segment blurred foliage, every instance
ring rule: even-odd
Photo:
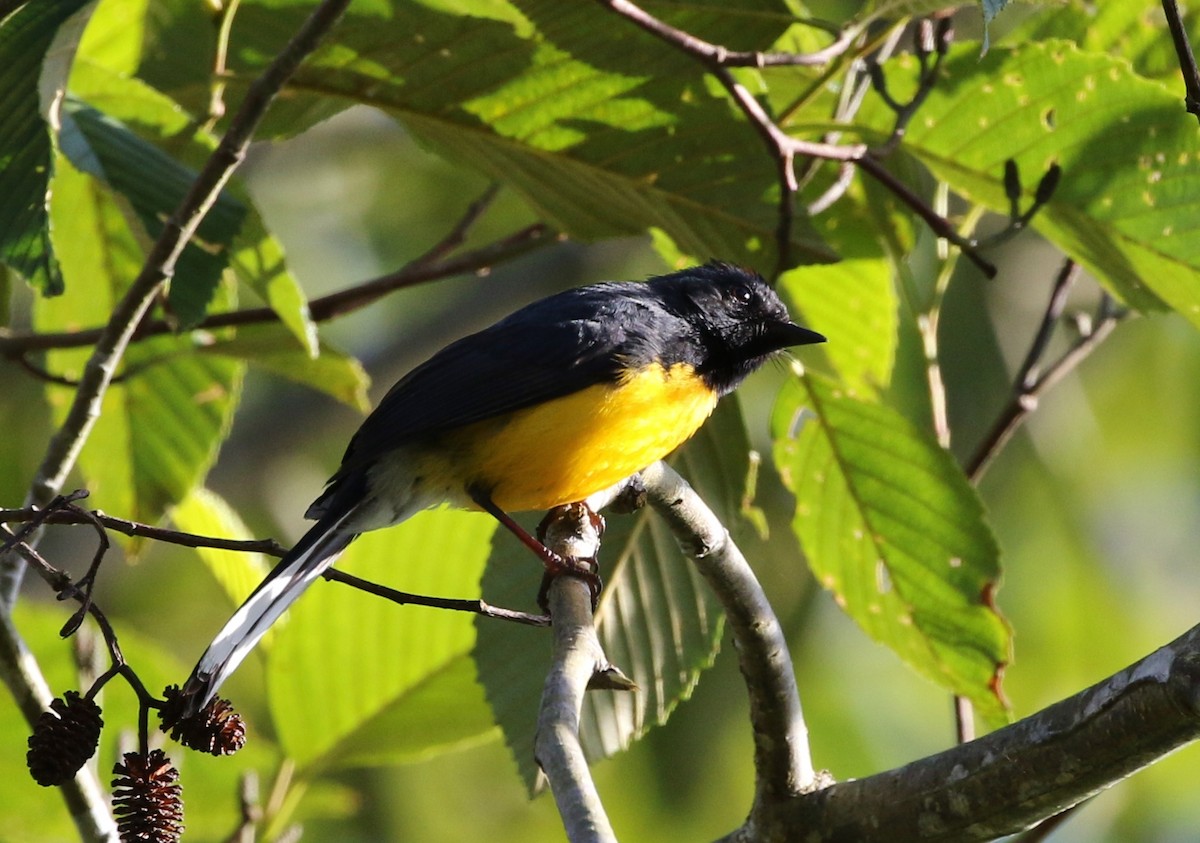
[[[949,688],[974,699],[986,724],[1026,715],[1121,668],[1195,624],[1200,408],[1200,273],[1200,160],[1164,21],[1156,8],[1073,2],[1011,6],[988,24],[990,41],[955,44],[886,167],[913,192],[966,227],[995,230],[1009,211],[1003,164],[1018,163],[1023,207],[1051,163],[1064,167],[1061,185],[1027,230],[987,256],[1001,268],[993,282],[941,245],[896,194],[861,174],[821,215],[797,214],[780,289],[795,313],[830,339],[802,354],[810,370],[769,369],[756,376],[675,459],[745,547],[789,633],[817,764],[840,778],[864,776],[947,746],[953,734]],[[636,278],[714,256],[773,271],[779,186],[759,136],[698,64],[594,4],[531,0],[358,0],[273,106],[248,161],[225,190],[151,315],[164,329],[132,345],[71,478],[110,514],[226,537],[291,536],[367,405],[369,370],[381,389],[436,348],[545,293],[601,278]],[[225,840],[238,821],[237,777],[252,769],[273,800],[265,840],[301,822],[309,839],[557,839],[562,831],[550,799],[528,800],[534,708],[549,643],[545,635],[385,602],[319,582],[227,686],[251,725],[250,749],[231,760],[170,752],[182,775],[190,840]],[[45,0],[5,6],[0,32],[0,282],[11,331],[73,332],[101,325],[253,81],[312,8],[312,0],[243,0],[226,6],[171,0]],[[599,785],[620,836],[631,840],[712,838],[742,822],[754,788],[746,703],[712,598],[648,512],[611,519],[600,626],[609,654],[646,692],[589,700],[585,733]],[[263,557],[122,539],[96,590],[129,659],[151,691],[180,680],[208,637],[262,573]],[[482,515],[435,511],[356,543],[342,565],[398,589],[529,606],[539,569]],[[1053,389],[975,489],[961,470],[1007,400],[1064,254],[1087,268],[1067,307],[1083,321],[1108,294],[1132,312],[1081,369]],[[665,21],[735,50],[816,50],[829,41],[815,20],[863,28],[872,49],[941,2],[646,2]],[[820,67],[738,69],[733,74],[796,138],[883,143],[896,116],[873,91],[848,108],[865,46]],[[1191,840],[1200,817],[1192,791],[1200,760],[1192,748],[1098,796],[1056,840]],[[560,234],[482,273],[404,290],[319,327],[307,301],[393,271],[440,243],[492,182],[501,190],[454,249],[482,248],[537,222]],[[18,506],[73,389],[2,360],[0,506]],[[26,727],[8,698],[0,703],[0,766],[10,783],[0,815],[5,841],[70,839],[72,827],[58,797],[22,773]],[[88,626],[77,648],[57,639],[65,612],[33,581],[13,617],[57,693],[85,685],[97,643]],[[134,696],[117,682],[105,690],[101,780],[137,721]],[[89,531],[51,528],[42,552],[78,576],[94,548]],[[881,72],[899,101],[914,94],[920,57],[903,37]],[[70,381],[88,359],[86,344],[30,354],[27,362]],[[836,167],[813,164],[802,172],[799,209],[835,183]],[[203,327],[207,316],[262,306],[275,316],[250,326]],[[930,389],[929,360],[943,377],[948,450],[938,443],[942,395]],[[1046,352],[1051,360],[1077,339],[1066,319]],[[958,14],[959,30],[983,35],[977,8]]]

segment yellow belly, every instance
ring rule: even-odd
[[[615,384],[598,385],[502,418],[473,424],[444,438],[442,455],[453,460],[456,475],[462,471],[489,494],[497,505],[507,511],[542,510],[583,499],[622,480],[670,453],[701,426],[716,406],[717,396],[685,365],[670,368],[652,367]]]

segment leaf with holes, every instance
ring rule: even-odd
[[[1177,91],[1136,75],[1124,60],[1107,54],[1086,53],[1063,41],[992,50],[981,63],[976,48],[956,48],[944,64],[944,74],[908,129],[902,147],[962,195],[1000,211],[1008,211],[1003,184],[1004,162],[1011,157],[1018,164],[1028,203],[1042,174],[1056,161],[1064,170],[1051,201],[1034,217],[1032,226],[1088,269],[1115,294],[1137,309],[1157,309],[1166,304],[1200,327],[1200,256],[1192,235],[1200,226],[1200,154],[1197,150],[1195,118],[1183,111]],[[916,72],[911,56],[888,62],[889,82],[899,86]],[[878,128],[890,125],[891,113],[876,105],[863,111],[863,118]]]
[[[1006,711],[1000,685],[1003,668],[1010,658],[1010,631],[992,601],[999,574],[998,549],[976,494],[948,453],[892,409],[848,396],[823,379],[811,374],[789,381],[778,400],[772,419],[776,462],[787,486],[797,495],[793,525],[818,580],[869,635],[893,649],[907,664],[956,693],[970,697],[980,714],[993,723],[1002,720]]]

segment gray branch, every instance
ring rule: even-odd
[[[902,841],[986,841],[1017,832],[1082,801],[1200,736],[1200,625],[1145,658],[1096,685],[1005,728],[971,742],[884,773],[831,786],[814,793],[799,795],[771,806],[776,827],[789,829],[785,838],[821,842],[890,843]],[[729,837],[732,841],[762,840],[745,827]]]
[[[549,599],[554,639],[552,663],[543,688],[534,749],[536,759],[548,781],[570,843],[616,843],[616,837],[602,805],[579,740],[579,721],[584,694],[595,678],[614,672],[604,655],[594,624],[590,585],[573,576],[557,576],[550,586]],[[600,547],[600,532],[582,504],[560,508],[545,537],[547,547],[564,556],[594,558]]]
[[[26,503],[45,504],[60,492],[100,412],[103,400],[130,339],[165,281],[172,277],[177,259],[243,157],[254,131],[277,92],[341,14],[350,0],[324,0],[251,87],[223,138],[176,211],[168,219],[143,268],[113,312],[88,360],[66,419],[52,438],[31,487]],[[0,650],[4,663],[2,677],[31,725],[51,697],[38,665],[11,621],[10,610],[16,600],[26,564],[17,552],[0,557]],[[111,820],[103,793],[94,775],[86,769],[60,788],[82,840],[108,840]]]
[[[724,607],[736,645],[740,667],[747,685],[755,749],[756,792],[748,826],[765,839],[775,839],[768,831],[773,807],[820,785],[810,755],[807,732],[790,657],[783,631],[754,573],[720,521],[697,494],[673,469],[660,462],[641,473],[649,502],[660,513]]]

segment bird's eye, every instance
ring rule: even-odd
[[[744,306],[749,305],[753,299],[753,291],[747,284],[735,284],[729,291],[730,300],[734,303]]]

